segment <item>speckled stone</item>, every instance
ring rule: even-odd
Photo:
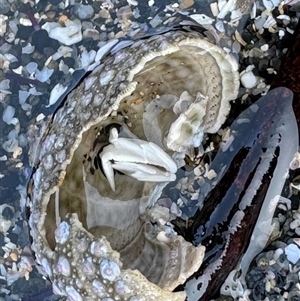
[[[5,207],[2,212],[2,215],[5,219],[10,220],[13,218],[14,214],[13,210],[9,207]]]

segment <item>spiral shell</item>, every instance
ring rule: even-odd
[[[183,155],[200,142],[204,133],[215,133],[225,120],[230,108],[229,101],[236,97],[239,84],[238,66],[234,58],[218,47],[197,34],[175,31],[134,43],[129,47],[109,56],[70,94],[62,107],[56,112],[50,125],[41,139],[33,147],[31,161],[35,168],[30,184],[31,214],[30,219],[31,233],[38,263],[45,266],[45,270],[53,283],[54,292],[67,296],[69,300],[115,300],[148,301],[156,299],[162,301],[185,300],[186,292],[171,291],[198,270],[204,255],[203,246],[194,247],[169,226],[171,215],[169,211],[157,205],[150,209],[168,181],[163,176],[174,178],[174,166],[181,167],[173,155],[179,153]],[[162,162],[152,154],[143,162],[131,162],[131,156],[115,146],[116,150],[108,151],[107,145],[112,145],[113,140],[108,137],[111,126],[121,127],[122,143],[134,141],[137,147],[143,147],[150,152],[154,144],[166,155]],[[101,162],[100,154],[105,152],[110,159],[105,163],[123,172],[114,174],[115,192],[111,188],[106,177],[99,166]],[[153,172],[162,173],[161,184],[150,177]],[[154,215],[152,210],[158,210],[162,214]],[[138,179],[146,173],[145,180]],[[136,165],[140,173],[134,173]],[[175,136],[179,130],[180,136]]]

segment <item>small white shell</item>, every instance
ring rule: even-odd
[[[214,21],[214,19],[204,14],[191,14],[190,17],[198,23],[202,25],[212,24]]]

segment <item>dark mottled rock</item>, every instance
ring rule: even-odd
[[[50,3],[54,5],[59,5],[57,4],[61,3],[61,0],[49,0]]]
[[[22,54],[21,57],[21,62],[23,66],[24,66],[31,62],[32,60],[31,54]]]
[[[70,57],[65,57],[67,58],[63,58],[63,61],[65,64],[66,65],[69,67],[70,67],[74,68],[75,64],[75,62],[74,58]]]
[[[58,42],[53,39],[50,38],[47,31],[42,29],[33,33],[32,38],[32,43],[35,47],[35,49],[41,53],[44,53],[44,49],[47,47],[51,47],[52,48],[56,51],[56,49],[60,46]]]
[[[268,68],[269,62],[267,58],[266,58],[259,60],[258,67],[259,71],[264,71]]]
[[[73,76],[74,86],[81,80],[84,75],[85,77],[86,71],[83,69],[78,69],[74,71],[72,75]]]
[[[281,60],[279,58],[275,57],[271,59],[270,62],[270,67],[271,67],[277,70],[279,69],[281,64]]]
[[[13,218],[14,214],[14,213],[10,207],[5,207],[3,211],[2,212],[2,216],[7,220],[11,220]]]
[[[265,293],[265,283],[262,281],[258,281],[260,282],[255,283],[253,288],[252,290],[251,297],[252,297],[251,299],[256,301],[257,300],[262,300],[266,297]]]
[[[18,58],[21,56],[22,52],[22,47],[19,45],[13,45],[11,49],[10,50],[10,54],[14,55],[17,59]]]
[[[1,231],[0,234],[0,246],[4,246],[5,244],[4,239],[4,235]],[[4,251],[1,247],[0,249],[0,255],[1,257],[4,255]]]
[[[43,53],[44,48],[49,44],[49,39],[50,39],[47,31],[42,29],[43,30],[36,31],[32,36],[32,45],[34,45],[36,50],[42,53]]]
[[[18,235],[15,233],[9,233],[9,235],[8,236],[11,242],[17,245],[18,243]]]
[[[87,50],[88,51],[95,49],[97,47],[96,45],[98,44],[98,40],[94,40],[93,38],[84,38],[86,39],[82,40],[82,44]]]
[[[44,66],[47,59],[47,57],[40,52],[39,51],[35,51],[31,54],[32,58],[32,62],[33,61],[38,64],[38,69],[41,70]]]
[[[73,79],[72,75],[68,73],[69,74],[60,73],[59,76],[60,80],[59,82],[64,86],[68,86],[73,80]],[[58,71],[57,73],[59,73]]]
[[[10,10],[10,3],[6,0],[1,0],[1,14],[6,15]]]
[[[0,279],[0,285],[5,285],[6,284],[6,280],[2,279]]]
[[[48,57],[49,57],[55,53],[56,51],[51,47],[46,47],[43,49],[43,53]]]
[[[24,26],[20,24],[18,26],[18,31],[16,35],[16,38],[19,38],[23,40],[28,40],[28,37],[33,33],[34,29],[32,26]]]
[[[288,301],[300,301],[300,292],[296,291],[292,292],[291,291],[288,295]]]
[[[12,62],[9,64],[9,68],[12,70],[17,68],[22,64],[18,61],[14,61],[16,62]]]
[[[19,279],[14,282],[11,286],[11,292],[20,294],[21,291],[23,296],[25,296],[38,294],[49,290],[51,286],[48,283],[48,287],[45,288],[45,280],[41,279],[42,278],[31,277],[27,280],[26,281],[25,277],[20,277]],[[38,300],[36,299],[31,299],[34,300]]]
[[[23,226],[21,233],[18,235],[17,244],[22,247],[24,247],[30,244],[30,240],[29,231],[28,227],[25,227]]]
[[[299,196],[297,195],[293,195],[290,197],[291,203],[291,208],[292,210],[296,210],[298,209],[300,204],[298,203],[300,203]]]
[[[261,281],[264,279],[264,276],[260,269],[261,268],[256,268],[247,273],[247,274],[245,279],[247,284],[247,287],[251,289],[253,288],[256,282]]]

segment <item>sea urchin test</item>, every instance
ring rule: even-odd
[[[174,31],[137,42],[107,57],[68,97],[63,105],[55,114],[49,126],[31,147],[31,162],[35,168],[29,187],[31,206],[30,224],[33,241],[32,246],[38,263],[43,267],[45,275],[52,280],[54,293],[67,296],[69,300],[161,300],[186,300],[186,291],[171,292],[198,270],[202,262],[205,248],[201,246],[195,247],[175,232],[170,222],[174,217],[169,208],[161,206],[156,202],[165,186],[176,179],[176,170],[181,167],[182,158],[200,144],[204,132],[215,133],[225,120],[230,108],[229,101],[236,98],[239,86],[238,66],[234,58],[196,33]]]

